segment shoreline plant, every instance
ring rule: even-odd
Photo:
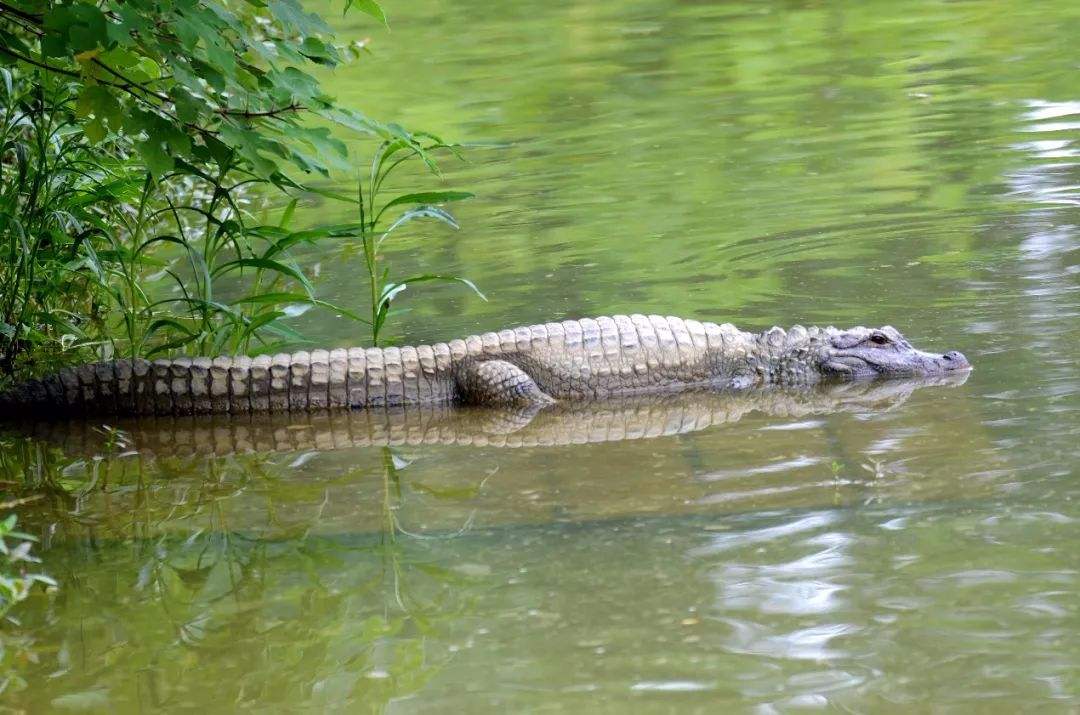
[[[439,204],[472,196],[462,191],[408,192],[377,205],[386,178],[406,162],[420,161],[438,176],[433,152],[458,150],[430,134],[380,122],[325,95],[311,70],[358,59],[364,43],[338,44],[326,22],[293,0],[151,0],[86,3],[63,0],[8,0],[0,3],[0,273],[0,383],[76,362],[113,357],[155,357],[182,352],[203,354],[272,352],[304,342],[287,319],[315,305],[371,326],[373,345],[378,343],[396,297],[411,284],[437,280],[459,281],[480,294],[469,280],[430,273],[393,281],[380,251],[388,236],[420,217],[458,226]],[[370,317],[320,299],[294,251],[358,241],[370,287]],[[326,177],[355,165],[341,131],[372,137],[378,144],[365,192],[362,182],[355,198],[313,188],[305,177]],[[298,203],[305,194],[354,204],[360,220],[348,225],[293,229],[289,225]],[[284,205],[278,222],[259,221],[253,197]],[[345,4],[384,24],[383,10],[372,0]],[[405,209],[386,226],[389,209]]]
[[[392,313],[391,306],[396,297],[411,286],[422,282],[455,282],[466,286],[482,300],[487,299],[473,282],[461,276],[438,274],[419,274],[392,280],[390,270],[384,261],[380,271],[383,245],[392,234],[411,222],[422,219],[437,220],[456,230],[460,228],[454,216],[436,204],[465,200],[474,197],[470,192],[444,190],[400,194],[380,204],[378,200],[384,189],[384,183],[394,171],[411,162],[422,161],[431,173],[439,174],[439,170],[432,158],[434,152],[444,150],[459,158],[458,148],[433,135],[425,134],[420,137],[428,141],[419,145],[396,139],[383,142],[374,153],[365,194],[363,178],[357,180],[357,207],[360,221],[353,228],[361,243],[370,292],[370,320],[363,320],[370,325],[373,345],[378,345],[382,331]],[[387,224],[382,221],[386,212],[397,207],[408,207]]]

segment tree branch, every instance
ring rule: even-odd
[[[136,88],[145,93],[150,95],[163,102],[168,102],[172,100],[167,95],[161,94],[149,89],[141,83],[133,80],[96,58],[92,60],[95,65],[103,69],[119,79],[124,83],[123,89],[132,88]],[[113,86],[121,87],[120,85],[114,84]]]
[[[80,78],[81,74],[77,72],[53,66],[43,62],[35,60],[31,57],[23,55],[3,45],[0,45],[0,52],[3,52],[19,60],[40,68],[59,74],[76,78]]]
[[[13,15],[30,22],[37,26],[40,26],[42,21],[42,16],[32,14],[3,2],[0,2],[0,11],[7,14]]]
[[[189,122],[183,122],[177,117],[160,106],[155,104],[133,90],[131,86],[99,79],[102,84],[121,90],[155,111],[164,115],[179,125],[187,127],[206,136],[213,136],[218,133],[211,129]],[[16,52],[7,47],[0,45],[0,51],[5,53],[19,60],[48,71],[75,78],[82,78],[81,73],[53,66]],[[155,93],[149,92],[153,97],[161,97]]]
[[[292,112],[306,111],[306,107],[300,104],[294,103],[283,107],[262,111],[251,111],[223,108],[216,109],[216,112],[224,116],[247,118],[274,117],[281,114]]]

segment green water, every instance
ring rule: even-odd
[[[146,426],[133,454],[92,459],[93,433],[64,433],[0,450],[8,474],[30,467],[30,493],[45,496],[19,509],[59,590],[35,596],[16,611],[22,626],[4,629],[3,705],[22,710],[497,712],[1076,711],[1080,706],[1080,367],[1080,49],[1080,12],[1073,2],[707,2],[602,0],[573,3],[386,2],[394,30],[387,35],[351,14],[339,22],[343,36],[371,35],[375,54],[327,81],[339,98],[476,146],[467,165],[447,163],[445,185],[479,194],[457,210],[462,231],[431,227],[398,244],[389,257],[396,272],[456,272],[474,279],[491,299],[487,304],[453,286],[403,294],[396,337],[416,343],[510,325],[601,313],[660,312],[761,328],[774,324],[894,324],[927,350],[962,349],[976,367],[966,384],[783,409],[756,403],[662,406],[609,409],[524,425],[502,416],[389,415],[386,422],[328,421],[261,425],[254,435],[226,424]],[[346,247],[313,257],[324,298],[360,306],[359,261]],[[311,311],[298,326],[327,347],[361,342],[354,325]],[[310,204],[303,220],[332,220],[338,207]]]

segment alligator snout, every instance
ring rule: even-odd
[[[825,376],[837,376],[843,379],[854,380],[888,377],[932,376],[965,371],[971,369],[971,364],[963,354],[957,351],[943,353],[929,352],[917,349],[898,331],[889,325],[878,329],[859,327],[843,331],[834,331],[830,336],[830,350],[825,353],[821,368]]]
[[[971,368],[971,364],[963,353],[955,350],[947,352],[942,355],[946,370],[966,370]]]

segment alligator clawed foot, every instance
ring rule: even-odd
[[[457,374],[457,385],[460,397],[465,404],[481,406],[536,406],[540,407],[556,403],[554,399],[543,391],[529,375],[517,366],[507,361],[496,359],[470,361],[462,365]]]

